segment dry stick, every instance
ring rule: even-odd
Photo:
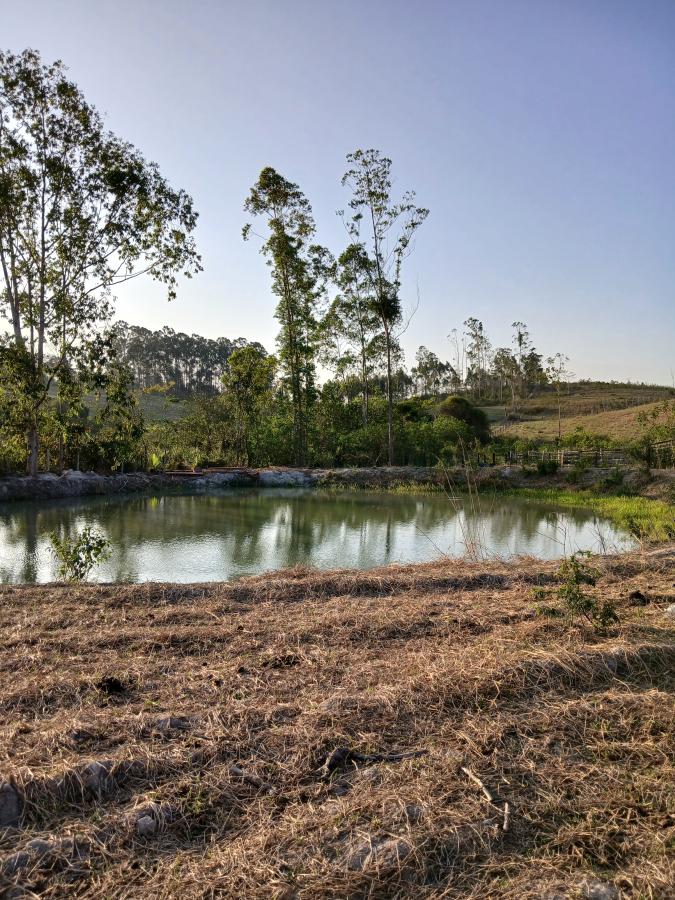
[[[269,793],[273,793],[274,789],[272,785],[269,784],[259,777],[251,773],[247,773],[238,766],[233,765],[229,767],[229,772],[232,776],[242,778],[244,781]]]
[[[465,773],[471,780],[479,786],[487,799],[489,803],[494,804],[494,799],[491,793],[482,781],[469,769],[465,767],[461,767],[461,771]]]
[[[461,767],[461,771],[472,781],[479,786],[489,803],[497,808],[499,808],[492,794],[481,779],[477,776],[469,769],[465,767]],[[503,801],[503,818],[502,831],[508,832],[510,825],[511,810],[508,801]]]

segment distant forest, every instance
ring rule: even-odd
[[[210,339],[197,334],[190,335],[175,331],[168,326],[156,331],[118,321],[114,327],[114,341],[118,358],[129,367],[133,375],[135,387],[141,390],[158,385],[172,388],[172,392],[178,396],[188,396],[196,394],[214,394],[222,390],[222,379],[227,369],[227,363],[233,351],[251,346],[265,357],[266,351],[259,342],[250,342],[243,338],[230,339],[225,337]]]

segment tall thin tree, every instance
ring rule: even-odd
[[[380,321],[384,340],[386,363],[388,458],[389,465],[393,465],[395,456],[393,422],[392,356],[396,342],[396,329],[403,319],[402,305],[400,296],[402,264],[411,251],[413,236],[428,215],[428,209],[417,206],[414,191],[406,192],[398,201],[392,197],[392,161],[376,149],[358,150],[347,155],[348,168],[342,179],[343,186],[347,186],[353,191],[349,204],[352,214],[346,226],[353,242],[362,246],[369,257],[370,263],[366,270],[371,283],[374,309]]]
[[[305,465],[308,457],[308,435],[313,404],[316,398],[316,381],[315,358],[318,336],[318,303],[324,292],[326,279],[331,267],[327,251],[313,242],[315,227],[310,203],[297,185],[289,181],[271,167],[266,167],[261,172],[244,205],[245,211],[255,217],[262,217],[266,220],[268,232],[261,249],[272,271],[272,289],[278,298],[276,317],[282,326],[278,338],[280,366],[292,400],[294,457],[295,465]],[[244,240],[250,236],[251,223],[243,228]]]

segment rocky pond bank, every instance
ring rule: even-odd
[[[107,475],[69,470],[61,475],[50,473],[36,476],[7,476],[0,479],[0,501],[59,498],[134,492],[155,492],[182,489],[198,492],[234,487],[308,487],[321,486],[386,488],[397,484],[442,485],[447,479],[446,474],[434,468],[398,467],[335,469],[301,469],[275,467],[266,469],[244,468],[199,473],[163,474],[132,473]]]
[[[431,467],[395,466],[391,467],[333,468],[237,468],[190,473],[136,473],[103,475],[98,473],[68,470],[61,475],[46,473],[34,477],[13,475],[0,477],[0,501],[62,498],[95,495],[142,492],[158,493],[176,490],[206,492],[234,487],[312,487],[355,488],[377,490],[405,487],[467,488],[467,471],[461,467],[446,469]],[[521,466],[482,467],[470,474],[471,483],[488,488],[520,487],[537,488],[543,487],[576,489],[591,488],[616,475],[616,469],[588,468],[574,485],[570,485],[565,472],[542,476]],[[674,479],[661,471],[652,478],[641,469],[627,467],[621,473],[622,483],[634,493],[655,497],[669,493]]]

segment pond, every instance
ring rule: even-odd
[[[87,524],[103,532],[112,545],[112,556],[94,572],[95,581],[154,581],[183,582],[225,580],[300,564],[321,568],[354,567],[366,569],[394,562],[430,561],[444,554],[451,556],[473,555],[506,557],[527,553],[543,558],[556,558],[580,548],[608,552],[625,549],[633,545],[629,536],[588,510],[557,507],[510,498],[483,499],[478,507],[468,498],[452,500],[441,494],[417,495],[268,488],[229,490],[211,494],[131,495],[98,496],[64,500],[34,501],[0,505],[0,582],[47,582],[56,578],[56,566],[50,550],[49,533],[74,536]]]

